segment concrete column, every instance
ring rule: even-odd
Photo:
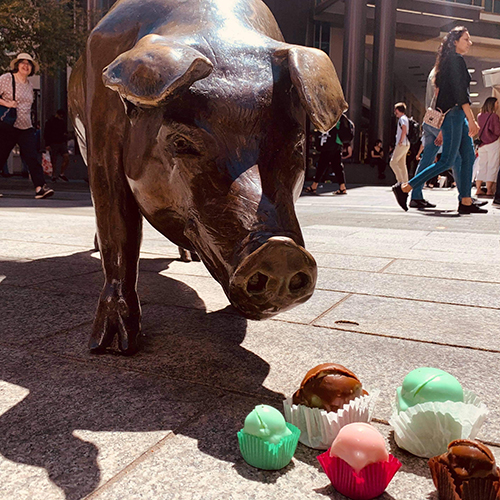
[[[349,111],[346,113],[356,126],[356,131],[353,146],[353,157],[355,161],[359,159],[360,143],[360,132],[362,116],[364,76],[366,23],[367,13],[367,4],[366,0],[346,0],[345,5],[344,28],[345,28],[343,48],[342,83],[345,96],[349,106]]]
[[[372,97],[371,95],[370,148],[376,139],[382,139],[384,149],[387,153],[390,144],[394,139],[391,135],[391,122],[394,103],[393,98],[394,61],[396,30],[397,0],[376,0],[374,39]]]

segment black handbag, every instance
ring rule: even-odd
[[[0,121],[3,126],[13,127],[15,122],[17,118],[17,108],[11,108],[4,106],[0,105]],[[11,73],[12,79],[13,95],[13,99],[15,102],[15,93],[16,89],[15,80],[14,74]]]

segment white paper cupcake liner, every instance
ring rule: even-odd
[[[393,413],[389,421],[395,432],[395,441],[398,446],[417,456],[428,458],[445,453],[450,442],[457,439],[471,439],[475,438],[488,413],[488,409],[473,392],[464,389],[464,402],[429,402],[416,405],[398,413],[395,405],[393,409]]]
[[[355,422],[370,422],[380,391],[376,390],[367,395],[363,396],[357,398],[345,405],[337,412],[329,412],[316,408],[311,408],[304,405],[295,405],[292,401],[292,397],[288,398],[283,402],[285,418],[287,422],[291,423],[301,430],[299,441],[308,447],[320,450],[327,450],[333,442],[341,428],[348,424]]]

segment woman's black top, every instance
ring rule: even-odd
[[[464,58],[456,52],[451,54],[443,61],[439,72],[436,79],[436,86],[440,89],[436,103],[436,108],[443,112],[447,111],[456,105],[461,106],[467,103],[471,104],[469,93],[469,87],[471,79]]]

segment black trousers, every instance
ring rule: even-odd
[[[15,145],[19,145],[21,157],[27,165],[35,188],[45,184],[45,180],[42,166],[37,159],[37,155],[35,129],[33,128],[23,130],[12,127],[0,126],[0,165],[4,165]]]
[[[341,184],[345,183],[344,167],[342,163],[342,153],[339,147],[339,149],[331,151],[325,151],[320,154],[316,174],[313,180],[318,183],[325,182],[331,172],[335,174],[335,181]]]
[[[384,159],[382,158],[373,158],[372,161],[372,165],[377,167],[378,171],[378,174],[379,178],[381,177],[384,172],[386,168],[386,163]]]

